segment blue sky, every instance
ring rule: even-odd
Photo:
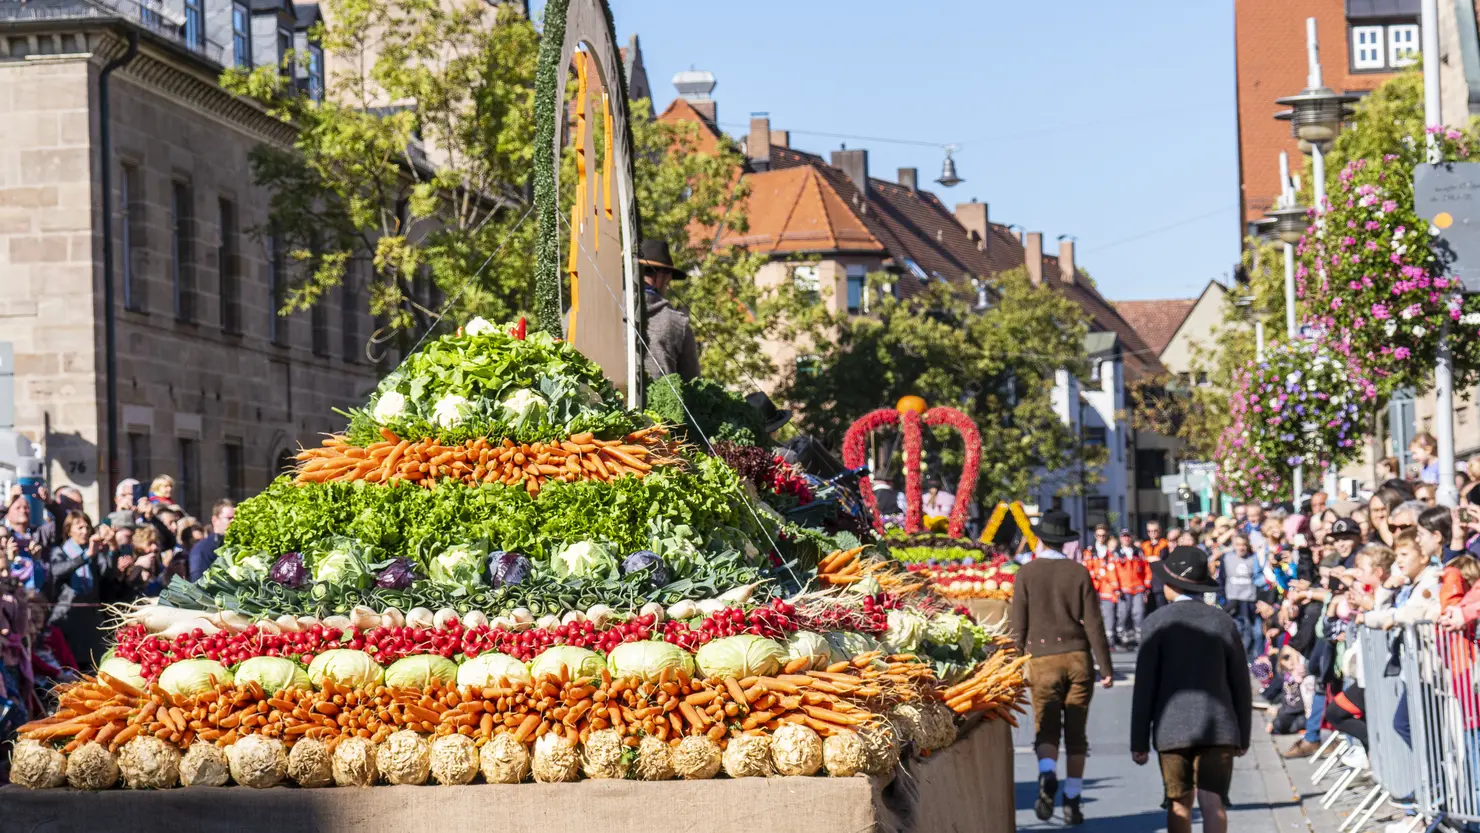
[[[922,180],[938,177],[943,153],[938,148],[809,135],[811,131],[961,145],[956,157],[964,184],[936,191],[948,205],[976,198],[989,203],[992,220],[1043,232],[1051,252],[1060,233],[1077,237],[1080,261],[1110,299],[1194,297],[1211,278],[1225,279],[1238,256],[1239,234],[1232,3],[1182,0],[1003,2],[839,0],[750,0],[744,3],[685,0],[611,0],[620,41],[638,32],[658,109],[674,98],[671,76],[686,68],[707,69],[716,75],[719,122],[732,135],[742,134],[751,111],[769,112],[774,129],[791,129],[793,146],[823,154],[841,143],[869,149],[871,174],[892,179],[898,166],[919,167]]]

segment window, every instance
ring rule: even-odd
[[[928,281],[929,277],[922,267],[910,257],[906,257],[902,260],[909,272],[923,283]]]
[[[1160,488],[1160,479],[1166,472],[1166,452],[1162,449],[1138,449],[1135,454],[1136,476],[1136,489],[1156,490]]]
[[[192,196],[189,183],[175,180],[172,187],[171,210],[171,251],[172,255],[171,274],[174,298],[174,309],[177,320],[187,322],[194,321],[195,305],[193,281],[192,220]]]
[[[279,28],[278,33],[278,47],[277,58],[280,66],[280,70],[283,75],[291,78],[291,68],[286,61],[288,54],[292,49],[293,43],[292,33],[288,30]]]
[[[1107,444],[1107,429],[1103,426],[1085,426],[1083,430],[1084,444],[1090,446],[1105,447]]]
[[[798,265],[792,268],[792,279],[794,287],[807,299],[814,302],[820,299],[820,283],[817,266],[812,264]]]
[[[175,495],[178,499],[178,503],[185,509],[188,514],[199,515],[200,503],[200,461],[199,456],[200,442],[194,438],[177,438],[178,456],[178,478]]]
[[[1092,514],[1096,514],[1103,516],[1108,513],[1110,506],[1109,497],[1102,495],[1089,495],[1087,498],[1087,509]]]
[[[119,203],[121,211],[121,235],[122,265],[121,286],[125,310],[144,311],[143,272],[143,245],[142,229],[144,206],[144,197],[141,174],[138,165],[125,162],[121,167]]]
[[[274,345],[288,346],[288,319],[282,316],[280,312],[286,301],[286,248],[280,236],[273,235],[268,240],[269,339]]]
[[[235,66],[242,68],[248,68],[251,64],[250,11],[245,3],[235,2],[232,6],[232,31]]]
[[[343,361],[350,363],[358,362],[361,352],[359,329],[359,296],[357,282],[362,263],[360,259],[353,259],[342,283],[339,289],[342,343],[341,347]]]
[[[224,480],[226,491],[226,497],[235,502],[245,499],[244,466],[244,460],[243,447],[240,441],[229,440],[223,445],[224,457]]]
[[[241,332],[240,301],[240,287],[237,218],[233,201],[223,198],[218,200],[220,235],[218,257],[221,327],[226,333],[237,334]]]
[[[328,311],[328,298],[322,295],[313,304],[310,309],[311,321],[311,342],[314,355],[325,357],[329,355]]]
[[[1383,69],[1385,65],[1383,54],[1384,28],[1380,26],[1358,26],[1351,29],[1351,41],[1352,67],[1357,70]]]
[[[866,287],[866,279],[867,271],[866,267],[860,264],[852,264],[847,267],[847,287],[848,313],[868,313],[868,303]]]
[[[308,93],[310,99],[316,102],[322,101],[324,92],[323,63],[323,52],[322,47],[315,45],[309,45],[307,52],[307,71]]]
[[[1394,25],[1387,27],[1388,45],[1388,67],[1397,68],[1409,66],[1415,63],[1419,50],[1419,25]]]
[[[194,49],[199,50],[203,49],[205,41],[204,34],[203,7],[203,0],[184,0],[184,11],[185,15],[184,36],[187,45]]]
[[[138,432],[130,432],[127,436],[128,466],[128,476],[135,479],[146,482],[152,478],[151,465],[150,436],[146,433]]]

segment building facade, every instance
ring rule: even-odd
[[[292,129],[219,87],[221,68],[276,62],[303,36],[316,11],[273,0],[181,0],[158,11],[123,0],[56,0],[0,7],[0,119],[8,126],[0,151],[0,316],[0,338],[14,353],[12,427],[44,448],[49,483],[78,485],[91,512],[106,511],[114,478],[169,474],[179,481],[175,496],[187,511],[202,515],[219,496],[243,497],[267,485],[300,447],[343,425],[332,410],[361,402],[378,377],[363,348],[372,325],[353,280],[308,311],[279,317],[294,267],[280,247],[255,231],[267,221],[268,195],[254,185],[248,155],[259,144],[289,145]],[[294,69],[306,91],[322,92],[322,61]],[[107,391],[111,375],[117,403],[110,412]],[[113,286],[113,308],[104,305],[107,281]],[[105,235],[114,257],[105,263]]]

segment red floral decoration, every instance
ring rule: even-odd
[[[900,417],[897,410],[885,408],[873,411],[856,420],[848,429],[844,437],[843,450],[844,464],[850,468],[857,468],[867,464],[868,439],[875,429],[889,425],[898,425]],[[885,531],[869,476],[860,479],[861,496],[871,515],[873,525],[876,531],[881,534]]]
[[[904,439],[904,468],[906,487],[906,509],[904,529],[909,534],[919,533],[923,528],[921,475],[922,441],[921,415],[911,409],[901,414]]]
[[[926,425],[948,425],[956,429],[962,436],[965,449],[965,459],[949,521],[948,534],[955,539],[965,537],[965,527],[978,478],[982,447],[979,429],[968,416],[956,409],[947,407],[935,407],[926,412],[923,418]],[[918,498],[918,484],[915,489]]]

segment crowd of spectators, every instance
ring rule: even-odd
[[[204,526],[174,501],[175,482],[169,476],[158,476],[144,490],[138,480],[126,479],[116,487],[113,510],[97,523],[84,511],[82,494],[75,487],[63,486],[52,493],[42,485],[29,495],[16,485],[6,497],[0,531],[0,743],[32,715],[48,711],[52,687],[94,669],[106,649],[107,607],[157,595],[174,577],[194,580],[209,567],[235,510],[231,500],[218,500]]]

